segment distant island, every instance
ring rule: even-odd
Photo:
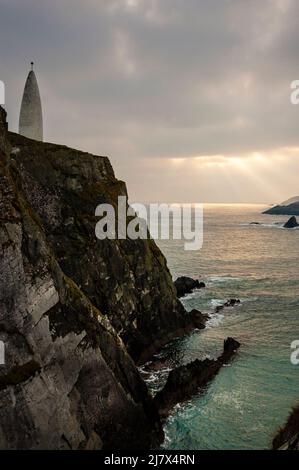
[[[270,208],[263,212],[264,214],[279,215],[299,215],[299,196],[297,196],[289,199],[285,201],[278,205],[276,205]]]

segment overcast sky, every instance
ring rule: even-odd
[[[10,129],[16,131],[22,93],[30,61],[34,59],[43,105],[45,139],[110,157],[117,176],[126,181],[131,201],[200,202],[276,202],[298,194],[299,154],[299,107],[290,104],[290,82],[299,78],[299,0],[27,0],[0,0],[0,79],[6,83],[6,104]]]

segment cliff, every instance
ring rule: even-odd
[[[162,439],[162,429],[157,412],[132,358],[140,363],[174,335],[192,328],[189,317],[178,300],[163,256],[153,241],[107,240],[99,241],[95,236],[95,207],[102,202],[116,203],[118,195],[126,195],[126,184],[116,179],[108,159],[73,150],[63,146],[41,143],[7,132],[4,110],[0,109],[0,339],[5,345],[5,365],[0,365],[0,449],[79,448],[146,448],[156,446]]]
[[[122,338],[135,361],[142,362],[180,331],[189,326],[189,318],[176,296],[176,292],[164,257],[153,240],[98,240],[95,236],[95,225],[99,219],[94,216],[97,205],[101,203],[109,203],[116,207],[118,195],[127,196],[126,184],[116,179],[108,158],[92,155],[57,145],[41,143],[27,139],[19,135],[10,133],[9,139],[13,149],[11,164],[14,180],[38,219],[53,253],[63,272],[73,280],[96,307],[108,317],[116,331]]]

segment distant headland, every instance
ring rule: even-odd
[[[270,208],[263,212],[264,214],[277,215],[283,215],[298,216],[299,214],[299,196],[295,196],[281,203]]]

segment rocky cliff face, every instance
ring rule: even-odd
[[[176,334],[189,325],[189,319],[177,298],[171,277],[166,265],[166,260],[152,240],[98,240],[95,235],[95,225],[99,219],[94,216],[97,205],[101,203],[110,203],[116,207],[118,195],[127,196],[125,183],[116,179],[108,158],[88,154],[57,145],[36,142],[14,134],[9,134],[9,139],[13,148],[11,159],[17,189],[22,192],[34,212],[55,257],[64,273],[72,279],[97,308],[109,318],[117,333],[121,336],[133,358],[138,362],[144,361],[158,348]]]
[[[125,183],[115,179],[112,168],[107,158],[94,156],[57,145],[39,143],[7,132],[4,111],[0,108],[0,339],[5,345],[5,365],[0,365],[0,449],[73,448],[145,448],[157,445],[162,435],[160,421],[146,387],[127,349],[136,360],[141,361],[177,332],[190,328],[189,319],[178,300],[163,256],[152,241],[106,240],[100,241],[95,238],[95,208],[101,201],[116,204],[117,196],[126,193]]]

